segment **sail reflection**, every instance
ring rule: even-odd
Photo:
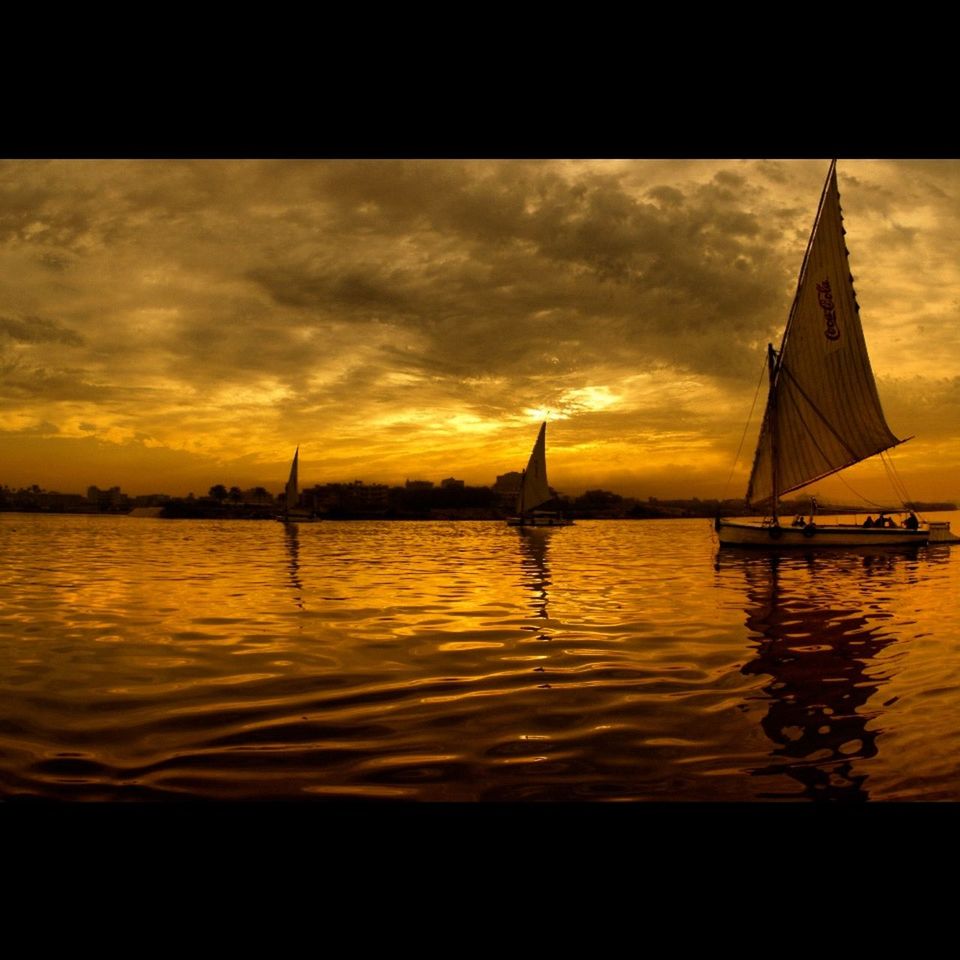
[[[753,634],[756,656],[741,668],[745,675],[768,675],[772,679],[762,688],[770,703],[760,726],[773,745],[769,764],[749,772],[755,777],[780,777],[786,775],[802,785],[802,792],[774,789],[759,793],[760,798],[791,797],[856,801],[868,800],[869,792],[862,762],[877,755],[882,711],[878,689],[890,681],[890,657],[879,658],[882,651],[898,639],[892,631],[891,588],[916,579],[917,555],[915,548],[906,552],[847,553],[831,555],[810,553],[803,556],[727,556],[718,559],[718,568],[740,566],[745,580],[747,626]]]
[[[548,645],[554,635],[549,625],[548,601],[549,597],[548,589],[552,583],[547,559],[549,539],[553,532],[550,528],[521,526],[516,528],[519,539],[523,585],[530,591],[529,606],[532,611],[534,623],[523,628],[535,636],[531,638]],[[548,689],[552,686],[544,675],[553,652],[550,647],[544,646],[534,657],[538,664],[531,669],[539,676],[538,688]]]
[[[303,589],[300,577],[300,564],[299,553],[300,549],[298,524],[294,523],[283,523],[284,539],[289,559],[288,566],[288,573],[290,582],[294,590],[294,602],[299,609],[304,609],[303,598]]]
[[[548,588],[551,584],[549,568],[547,561],[548,541],[552,531],[548,528],[526,527],[517,527],[520,542],[523,579],[531,594],[531,606],[538,618],[548,620]]]

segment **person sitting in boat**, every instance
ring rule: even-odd
[[[875,526],[875,523],[872,517],[868,515],[867,519],[863,522],[862,526],[866,528],[871,528]]]
[[[914,512],[911,511],[907,519],[903,521],[903,526],[911,530],[917,530],[920,524],[919,520]]]
[[[793,527],[801,527],[805,525],[805,522],[802,515],[797,515],[794,520],[792,524]]]
[[[875,525],[879,527],[887,527],[891,525],[891,522],[889,518],[888,519],[882,511],[877,520]]]

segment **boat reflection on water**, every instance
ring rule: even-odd
[[[298,525],[294,523],[286,523],[282,525],[284,533],[284,542],[288,555],[288,572],[290,583],[294,590],[294,602],[299,609],[304,609],[303,596],[303,587],[300,578],[300,549]]]
[[[530,591],[532,608],[538,618],[547,619],[548,588],[551,584],[550,574],[547,559],[549,539],[553,532],[547,527],[524,527],[515,527],[519,537],[521,553],[521,562],[524,584]]]
[[[550,528],[521,526],[516,528],[519,539],[523,586],[529,591],[528,605],[533,614],[531,623],[523,628],[531,634],[530,640],[548,644],[555,635],[549,623],[548,602],[549,596],[548,589],[552,583],[547,559],[549,540],[553,532]],[[548,668],[554,652],[549,646],[542,646],[535,655],[536,665],[530,669],[539,676],[537,686],[543,689],[551,689],[551,684],[547,681],[549,674]]]
[[[890,681],[895,658],[883,652],[898,641],[892,625],[891,588],[917,581],[917,547],[892,551],[809,552],[801,556],[763,555],[723,551],[716,567],[742,569],[746,591],[746,625],[751,632],[756,655],[741,668],[744,675],[768,675],[771,679],[762,689],[770,704],[760,726],[773,745],[769,764],[749,771],[753,776],[774,778],[786,775],[803,785],[802,792],[772,787],[759,793],[757,798],[799,798],[862,801],[869,799],[868,776],[863,763],[878,754],[884,704],[880,689]]]

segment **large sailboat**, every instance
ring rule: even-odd
[[[546,421],[541,426],[526,468],[523,472],[517,498],[516,508],[517,516],[506,519],[509,526],[570,526],[574,521],[562,517],[558,511],[542,509],[543,505],[553,500],[554,496],[548,485],[546,468],[545,439]]]
[[[298,471],[299,445],[297,446],[282,499],[283,511],[276,519],[285,522],[314,522],[320,519],[311,511],[299,508]]]
[[[749,507],[770,509],[770,516],[762,522],[716,518],[715,527],[721,546],[870,546],[926,543],[931,537],[931,528],[911,512],[902,526],[888,519],[868,526],[851,523],[822,524],[797,518],[792,525],[780,525],[779,498],[904,442],[894,435],[884,419],[866,346],[849,266],[836,175],[836,163],[831,163],[800,272],[797,290],[779,349],[768,346],[769,394],[746,496]],[[937,524],[933,539],[946,539],[942,524]]]

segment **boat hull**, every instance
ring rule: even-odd
[[[960,537],[952,533],[949,522],[945,521],[938,521],[929,523],[930,532],[929,543],[960,543]]]
[[[752,547],[770,549],[824,547],[859,547],[900,546],[927,543],[930,538],[930,530],[923,526],[916,530],[899,527],[864,527],[852,524],[808,524],[803,527],[776,526],[768,522],[758,523],[717,519],[714,526],[721,546]]]
[[[286,514],[288,515],[279,515],[274,518],[283,523],[311,523],[320,522],[322,518],[312,515]]]
[[[557,517],[512,517],[507,519],[507,525],[519,527],[553,527],[573,525],[573,521],[569,519]]]

